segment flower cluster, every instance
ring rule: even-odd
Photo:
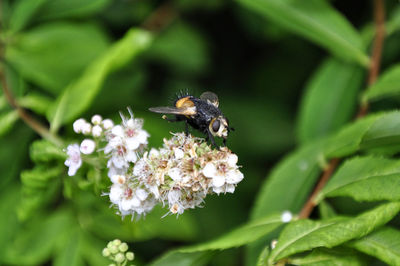
[[[109,196],[111,203],[116,206],[120,215],[142,216],[149,212],[159,203],[163,206],[168,206],[168,214],[182,214],[185,210],[203,206],[205,197],[209,194],[234,193],[237,184],[244,178],[237,164],[239,158],[226,147],[214,149],[203,139],[180,133],[176,133],[169,139],[164,139],[163,148],[146,150],[149,135],[142,127],[144,122],[140,119],[134,118],[132,112],[128,109],[131,117],[126,117],[121,114],[122,124],[114,125],[111,120],[104,120],[98,115],[94,115],[90,124],[82,119],[77,120],[73,126],[75,132],[87,135],[91,134],[94,140],[86,138],[80,145],[74,143],[67,148],[68,159],[65,163],[69,168],[68,174],[73,176],[82,164],[81,154],[88,156],[96,149],[103,152],[104,165],[108,168],[107,173],[112,183],[110,191],[104,194]]]
[[[116,263],[112,264],[109,265],[127,265],[128,261],[132,261],[134,258],[134,253],[128,251],[129,248],[127,244],[128,243],[122,242],[118,239],[114,239],[116,240],[110,241],[107,245],[107,247],[103,249],[102,254],[103,256],[108,258],[114,262]]]
[[[176,133],[170,140],[164,139],[164,144],[162,148],[158,150],[153,149],[142,157],[137,163],[133,169],[133,173],[132,178],[136,180],[152,194],[154,198],[158,200],[164,204],[167,203],[171,213],[182,214],[185,209],[194,208],[202,204],[206,195],[214,192],[218,194],[228,192],[233,194],[236,184],[243,179],[243,175],[239,170],[237,164],[237,156],[224,146],[220,150],[211,148],[203,139],[187,136],[183,133]]]

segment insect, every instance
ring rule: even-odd
[[[167,114],[174,114],[176,118],[170,119],[164,114],[162,118],[170,122],[185,121],[185,131],[188,136],[188,125],[206,134],[207,141],[209,139],[214,147],[218,147],[215,142],[214,138],[215,136],[223,138],[223,145],[225,146],[229,132],[235,130],[229,126],[228,119],[224,116],[218,107],[219,105],[218,97],[215,93],[207,91],[201,94],[199,98],[189,95],[179,96],[177,100],[174,102],[174,106],[168,107],[151,107],[149,110],[156,113]]]

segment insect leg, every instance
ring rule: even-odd
[[[207,130],[208,138],[209,138],[211,142],[213,147],[218,148],[219,148],[216,144],[213,136],[209,130]]]
[[[185,132],[186,136],[189,136],[189,132],[188,123],[186,119],[185,122]]]

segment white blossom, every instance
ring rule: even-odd
[[[101,124],[102,122],[102,117],[100,115],[96,114],[97,115],[92,116],[91,120],[92,124],[97,125]]]
[[[95,125],[94,127],[93,125],[92,132],[93,137],[100,137],[102,134],[103,130],[101,126],[97,125]]]
[[[64,164],[68,167],[69,167],[68,174],[70,176],[74,176],[79,168],[81,167],[82,163],[81,157],[80,154],[80,148],[78,144],[72,144],[67,147],[67,153],[68,157]]]
[[[87,122],[83,119],[81,118],[77,120],[73,123],[73,128],[74,132],[80,134],[78,133],[82,133],[83,127],[86,123]]]
[[[102,124],[103,128],[107,130],[112,128],[114,125],[113,121],[109,119],[106,119],[102,121]]]
[[[89,123],[85,122],[82,126],[82,132],[84,135],[88,135],[90,134],[92,129],[92,125]]]
[[[93,150],[94,152],[96,146],[95,142],[91,139],[84,139],[81,143],[80,148],[80,152],[87,155],[93,153]]]

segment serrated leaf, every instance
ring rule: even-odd
[[[301,257],[288,258],[288,263],[295,265],[301,265],[324,266],[324,265],[328,266],[332,265],[339,266],[361,266],[366,265],[365,259],[358,253],[353,250],[342,248],[337,248],[331,249],[322,248],[312,251],[311,253]]]
[[[400,162],[396,160],[382,158],[371,156],[366,157],[360,157],[348,160],[342,165],[328,182],[317,197],[316,201],[319,201],[326,197],[345,196],[351,197],[359,201],[400,200]]]
[[[60,126],[67,122],[70,122],[77,117],[88,108],[99,91],[105,79],[109,73],[121,67],[129,62],[136,56],[146,49],[150,45],[152,38],[149,32],[137,29],[131,29],[124,37],[113,45],[101,56],[88,66],[81,77],[66,88],[62,94],[49,110],[47,117],[51,124],[51,131],[56,132]]]
[[[400,111],[392,111],[394,112],[387,113],[375,121],[366,132],[363,136],[362,140],[360,144],[361,149],[370,150],[374,151],[374,150],[386,153],[394,153],[400,151]]]
[[[400,94],[400,65],[394,65],[383,73],[382,73],[377,81],[367,89],[363,96],[364,100],[371,101],[377,100],[388,97],[391,97],[395,95]]]
[[[112,0],[51,0],[46,3],[41,9],[36,19],[41,20],[46,20],[53,19],[86,17],[99,12],[107,6]]]
[[[327,142],[326,148],[324,150],[324,154],[326,158],[334,158],[347,156],[352,154],[356,152],[360,149],[360,144],[364,135],[371,126],[380,118],[384,116],[384,114],[374,114],[370,115],[358,120],[351,124],[345,127],[338,132],[331,136]]]
[[[17,111],[16,110],[12,110],[5,113],[0,114],[0,137],[6,134],[10,131],[17,120],[18,120],[19,116]]]
[[[86,23],[56,22],[38,26],[27,32],[20,33],[15,39],[12,45],[8,46],[5,57],[18,71],[25,79],[39,85],[48,91],[54,94],[58,94],[70,81],[79,76],[86,66],[107,49],[108,41],[103,31],[97,25]]]
[[[30,155],[31,159],[35,162],[48,162],[54,160],[65,160],[67,157],[66,153],[60,148],[56,146],[51,142],[41,139],[43,140],[37,140],[32,143],[30,149]]]
[[[381,205],[371,210],[352,218],[334,219],[321,221],[299,220],[288,224],[282,232],[278,240],[276,247],[272,251],[268,260],[270,264],[291,255],[309,250],[319,247],[325,247],[330,248],[341,244],[353,239],[363,237],[392,219],[400,210],[400,202],[394,202]]]
[[[288,30],[322,46],[335,55],[347,61],[357,62],[363,66],[367,66],[370,60],[365,53],[365,49],[360,35],[346,19],[346,18],[333,8],[330,5],[327,1],[313,0],[302,1],[292,0],[238,0],[239,3],[252,10],[259,13],[271,21]]]
[[[254,220],[214,240],[201,244],[190,247],[180,249],[181,252],[195,252],[209,250],[216,250],[232,248],[250,243],[271,232],[283,224],[280,214],[274,214],[263,218]]]
[[[384,227],[358,240],[351,242],[347,245],[356,249],[371,256],[373,256],[385,262],[390,265],[400,265],[400,231],[396,229],[389,227]]]
[[[55,167],[48,167],[43,165],[39,165],[31,170],[26,170],[21,173],[22,189],[22,197],[17,209],[18,218],[21,220],[25,220],[34,214],[37,210],[46,206],[46,202],[52,200],[57,189],[61,179],[56,179],[62,176],[63,169],[62,165]]]
[[[11,17],[10,18],[10,26],[11,30],[15,32],[20,30],[23,29],[32,18],[35,14],[48,0],[20,0],[15,3],[15,4],[13,8]]]
[[[299,140],[303,143],[328,134],[338,129],[353,117],[358,97],[357,93],[363,81],[363,69],[357,66],[346,63],[333,58],[324,61],[317,70],[306,87],[306,91],[301,104],[298,125]]]
[[[38,114],[43,115],[45,114],[48,108],[51,104],[53,100],[52,98],[36,92],[32,92],[22,97],[17,99],[18,104],[22,107],[33,111]]]

